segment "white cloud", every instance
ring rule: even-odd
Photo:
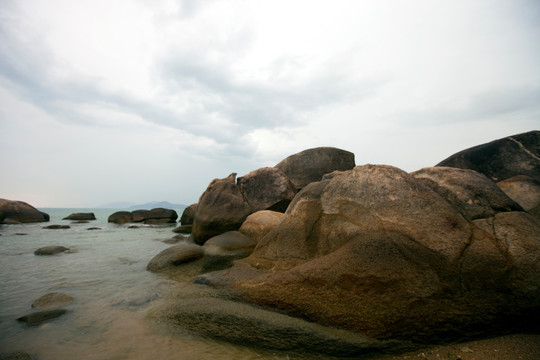
[[[540,8],[534,0],[382,1],[245,1],[142,0],[120,1],[17,0],[4,2],[0,14],[0,82],[1,88],[0,151],[18,154],[9,161],[10,177],[4,176],[2,187],[14,195],[31,193],[31,168],[47,178],[51,204],[86,204],[94,197],[82,194],[94,186],[106,202],[151,196],[148,200],[194,201],[213,177],[223,177],[234,171],[242,174],[260,166],[271,166],[292,153],[314,146],[335,146],[355,152],[358,163],[388,163],[410,170],[434,164],[462,148],[538,127],[540,110],[540,23]]]

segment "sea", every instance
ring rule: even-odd
[[[162,241],[172,238],[174,225],[141,225],[136,228],[107,222],[108,216],[120,209],[83,209],[39,208],[50,215],[50,222],[0,226],[0,356],[22,350],[38,360],[89,359],[95,360],[128,359],[212,359],[303,359],[305,357],[230,344],[183,331],[161,321],[156,315],[164,304],[183,292],[196,292],[204,286],[193,284],[191,276],[172,279],[166,275],[148,272],[145,267],[151,258],[170,245]],[[73,297],[74,301],[62,306],[69,312],[57,318],[32,327],[20,322],[17,318],[39,310],[30,307],[35,300],[50,292],[61,292]],[[48,256],[34,256],[35,249],[51,245],[61,245],[69,248],[71,252]],[[97,219],[86,223],[73,223],[62,218],[77,212],[93,212]],[[69,225],[69,229],[50,230],[43,227],[54,224]],[[180,216],[183,209],[176,209]]]

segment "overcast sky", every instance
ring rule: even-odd
[[[332,146],[354,152],[357,164],[391,164],[409,172],[433,165],[460,150],[513,134],[540,129],[540,0],[525,0],[323,1],[137,0],[0,0],[0,198],[26,201],[38,207],[92,207],[117,201],[137,203],[159,200],[188,204],[196,202],[211,180],[237,172],[239,176],[264,166],[273,166],[288,155],[313,147]]]

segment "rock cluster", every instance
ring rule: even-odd
[[[127,211],[119,211],[114,213],[109,216],[108,221],[109,222],[120,224],[129,223],[163,224],[170,223],[176,223],[176,219],[179,217],[175,210],[170,209],[158,208],[148,210],[136,210],[131,212]]]
[[[7,224],[30,223],[31,222],[46,222],[50,220],[49,215],[45,213],[38,210],[32,206],[24,202],[20,201],[13,201],[4,199],[0,199],[0,224],[4,223]]]
[[[209,285],[241,301],[330,327],[353,332],[369,339],[391,339],[408,342],[430,343],[525,328],[540,321],[540,221],[534,216],[539,202],[540,137],[538,131],[514,136],[474,148],[451,157],[463,162],[445,161],[437,166],[407,173],[395,167],[382,165],[346,166],[304,179],[295,177],[294,166],[280,164],[271,170],[265,168],[237,179],[234,173],[227,178],[213,181],[200,199],[194,221],[191,239],[200,244],[206,258],[219,234],[236,229],[256,244],[248,256],[232,263],[232,267],[198,276],[195,282]],[[284,214],[266,212],[267,208],[289,197],[281,182],[268,187],[256,186],[272,193],[268,202],[260,191],[249,192],[245,186],[257,183],[250,176],[258,174],[278,174],[273,178],[287,178],[299,192],[295,193]],[[178,309],[169,316],[173,319],[206,317],[222,318],[238,311],[220,304],[210,316],[208,309]],[[219,328],[219,333],[231,333],[237,338],[237,324]],[[298,162],[299,166],[316,162],[308,158]],[[310,174],[304,169],[296,174]],[[319,152],[311,150],[301,155]]]
[[[249,215],[261,210],[271,210],[284,212],[298,191],[309,182],[318,181],[327,173],[338,170],[349,170],[355,166],[354,155],[348,151],[327,147],[306,150],[285,159],[273,167],[267,167],[258,169],[236,179],[236,172],[223,179],[216,179],[211,182],[206,190],[200,197],[192,226],[192,235],[196,243],[202,244],[210,238],[224,232],[238,230]]]

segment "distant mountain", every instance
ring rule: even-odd
[[[169,202],[165,201],[152,201],[154,202],[149,202],[144,204],[132,205],[127,208],[132,209],[150,209],[157,208],[176,209],[180,209],[188,207],[186,206],[188,205],[180,204],[173,204]]]

